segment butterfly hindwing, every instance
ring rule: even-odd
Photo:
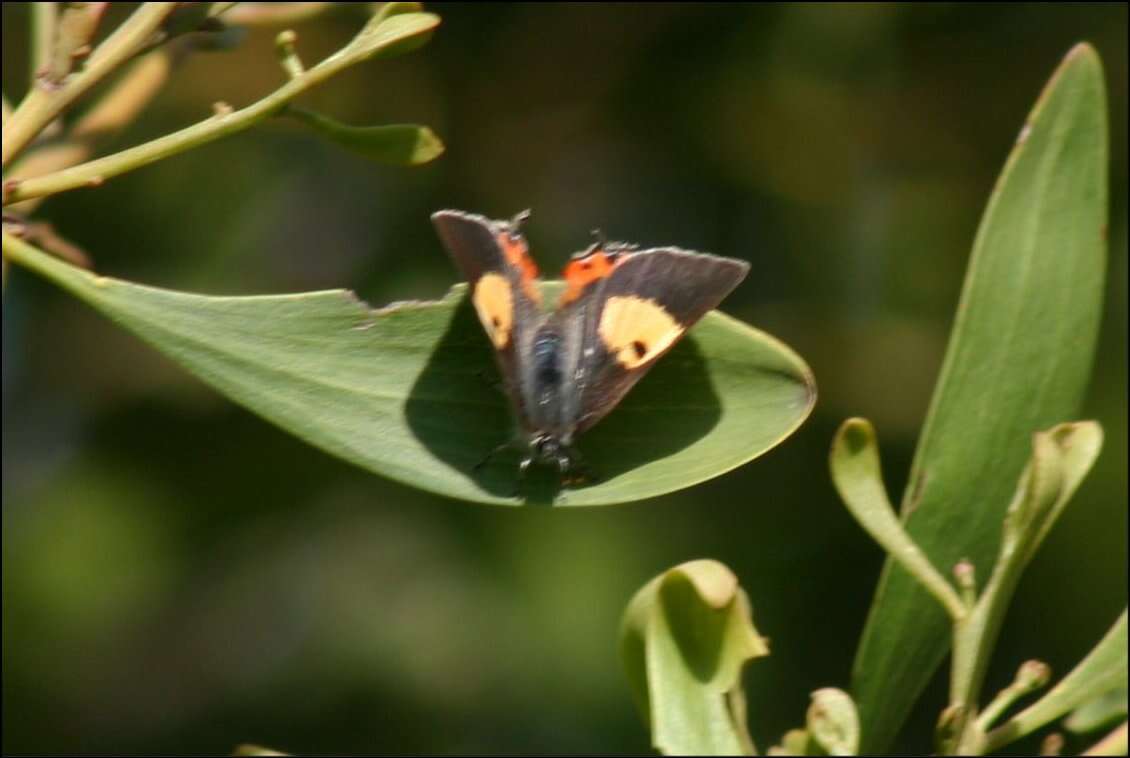
[[[604,417],[665,352],[671,349],[699,319],[719,304],[743,280],[750,266],[745,261],[669,248],[660,248],[631,252],[618,252],[607,267],[598,259],[589,269],[600,269],[602,274],[579,287],[574,297],[561,307],[583,311],[583,354],[580,364],[580,413],[575,431],[580,433]],[[594,255],[606,255],[599,248]]]

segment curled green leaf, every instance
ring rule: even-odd
[[[715,755],[752,754],[753,748],[744,719],[744,709],[734,707],[735,699],[741,702],[741,671],[747,660],[768,654],[767,646],[752,624],[750,603],[730,569],[713,560],[695,560],[674,567],[647,583],[634,597],[625,611],[621,634],[621,657],[638,706],[651,729],[653,745],[664,754]]]
[[[782,737],[780,743],[769,748],[766,754],[772,756],[802,756],[818,754],[819,748],[813,744],[812,737],[805,729],[793,729],[786,732]]]
[[[408,124],[358,127],[343,124],[320,114],[301,109],[288,109],[286,113],[297,118],[330,140],[364,157],[384,163],[407,166],[424,164],[433,160],[444,152],[444,144],[428,127]]]
[[[859,724],[858,713],[853,700],[848,693],[836,688],[822,688],[811,693],[812,701],[807,714],[807,731],[828,754],[834,756],[848,756],[857,754],[859,741]]]
[[[1008,606],[1024,569],[1089,470],[1100,450],[1102,437],[1101,428],[1094,422],[1079,422],[1059,425],[1033,435],[1031,459],[1022,474],[1005,518],[1000,553],[989,580],[968,617],[961,622],[955,631],[951,681],[951,702],[971,705],[977,701],[990,657]],[[963,747],[972,750],[982,739],[982,727],[987,726],[988,720],[982,719],[963,735]],[[1022,669],[1028,676],[1033,672]]]
[[[905,531],[888,498],[882,479],[878,449],[874,428],[867,419],[853,418],[843,422],[833,442],[830,460],[832,479],[845,505],[861,525],[881,546],[928,590],[956,620],[966,613],[965,605],[954,590]]]
[[[493,448],[513,437],[509,401],[499,389],[492,349],[460,284],[440,301],[395,304],[375,311],[344,290],[271,296],[212,297],[143,286],[78,270],[5,233],[4,257],[38,272],[115,320],[226,396],[328,453],[405,484],[455,498],[497,504],[603,505],[640,500],[687,487],[730,470],[764,453],[792,433],[809,414],[816,394],[811,374],[804,362],[778,340],[720,313],[711,313],[642,380],[610,416],[580,439],[579,445],[600,478],[590,486],[560,490],[555,476],[533,476],[519,489],[517,450],[491,458],[490,466],[475,468]],[[561,285],[546,283],[546,298],[550,301]]]
[[[1006,515],[1001,550],[997,566],[998,571],[1006,570],[1013,561],[1018,565],[1013,571],[1019,571],[1029,562],[1092,466],[1102,446],[1102,429],[1097,423],[1088,421],[1062,424],[1034,435],[1032,457],[1021,479],[1020,484]]]

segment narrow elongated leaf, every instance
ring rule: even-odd
[[[496,456],[481,470],[474,469],[494,447],[513,437],[508,401],[499,388],[490,345],[459,285],[441,301],[399,304],[375,311],[342,290],[276,296],[210,297],[142,286],[96,275],[68,265],[4,234],[4,256],[37,271],[114,319],[225,395],[308,442],[361,467],[416,487],[456,498],[511,505],[527,502],[592,505],[632,501],[670,492],[719,475],[765,452],[791,433],[809,413],[816,394],[810,372],[802,360],[778,341],[720,313],[709,314],[628,396],[614,412],[579,441],[600,479],[591,486],[559,491],[555,472],[538,470],[517,498],[518,450]],[[546,285],[548,301],[558,285]]]
[[[1084,703],[1073,711],[1064,722],[1064,728],[1078,734],[1085,734],[1112,725],[1121,720],[1125,720],[1128,712],[1128,686],[1124,683],[1119,686],[1098,697]]]
[[[1125,610],[1104,637],[1078,665],[1038,701],[1007,721],[988,735],[988,750],[994,750],[1027,735],[1083,704],[1116,687],[1126,688],[1128,672],[1127,643],[1127,613]]]
[[[734,701],[741,703],[741,670],[747,660],[768,654],[768,648],[752,624],[750,603],[731,571],[723,564],[710,560],[697,560],[678,565],[652,580],[637,593],[626,610],[621,635],[621,655],[637,704],[651,729],[653,745],[667,755],[727,755],[750,754],[754,750],[744,722],[744,708],[734,708]]]
[[[287,112],[332,141],[364,157],[384,163],[396,165],[419,165],[433,160],[443,153],[444,145],[428,127],[409,124],[403,124],[360,127],[346,125],[317,113],[299,109],[292,109]]]
[[[1105,263],[1107,198],[1107,135],[1104,87],[1100,61],[1092,48],[1080,44],[1068,54],[1034,107],[993,192],[977,234],[948,350],[919,443],[901,512],[908,533],[943,572],[963,558],[971,559],[981,576],[989,573],[1014,483],[1025,464],[1032,432],[1075,418],[1087,385],[1100,318]],[[862,720],[862,752],[884,751],[949,646],[949,621],[930,596],[894,561],[888,558],[854,665],[853,690]]]

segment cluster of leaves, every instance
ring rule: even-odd
[[[1026,122],[985,214],[974,248],[951,342],[898,517],[883,487],[874,430],[862,418],[846,421],[832,446],[832,476],[849,511],[890,554],[859,649],[851,692],[825,688],[814,693],[805,728],[788,733],[771,752],[796,754],[876,752],[886,748],[932,673],[952,647],[951,700],[939,723],[938,751],[971,754],[996,750],[1074,710],[1065,727],[1090,732],[1125,714],[1126,613],[1086,658],[1039,701],[998,724],[1018,699],[1048,683],[1046,665],[1025,662],[1013,684],[981,707],[984,672],[1017,580],[1095,459],[1102,435],[1095,422],[1073,422],[1089,375],[1098,325],[1105,260],[1106,122],[1101,69],[1094,51],[1081,45],[1068,56]],[[512,465],[475,473],[475,464],[506,432],[508,409],[479,375],[493,371],[492,356],[459,287],[442,300],[371,309],[345,291],[250,297],[213,297],[153,288],[93,274],[84,254],[32,215],[47,195],[89,186],[278,116],[289,116],[350,150],[385,163],[416,165],[438,157],[444,146],[426,126],[351,127],[292,105],[294,98],[349,66],[410,51],[425,42],[440,20],[414,3],[385,3],[340,50],[308,68],[289,28],[276,37],[284,83],[255,103],[238,109],[221,102],[198,124],[126,150],[91,160],[101,143],[131,121],[162,87],[174,62],[192,49],[231,45],[239,25],[290,22],[330,4],[145,3],[95,46],[105,2],[34,5],[33,82],[15,110],[4,99],[3,259],[49,279],[128,329],[233,400],[307,441],[361,467],[434,492],[478,502],[515,504]],[[771,337],[717,313],[711,314],[586,441],[610,469],[598,485],[566,493],[564,505],[595,505],[641,499],[686,487],[745,463],[784,439],[806,418],[815,399],[814,379],[802,358]],[[656,747],[666,753],[753,753],[740,677],[745,662],[769,651],[752,624],[750,602],[729,569],[710,560],[675,567],[645,586],[627,608],[621,654]],[[64,125],[61,116],[113,73],[119,76],[81,117]],[[1126,750],[1125,723],[1093,750]],[[979,568],[990,577],[978,593],[974,573]]]
[[[1071,713],[1063,726],[1083,734],[1124,721],[1087,753],[1126,754],[1127,615],[1125,610],[1089,654],[1037,702],[1001,721],[1019,699],[1049,684],[1050,670],[1038,660],[1021,663],[1014,682],[981,706],[983,679],[1007,608],[1022,573],[1097,457],[1103,437],[1097,422],[1065,422],[1077,413],[1088,381],[1098,330],[1106,254],[1106,111],[1100,62],[1091,47],[1080,44],[1068,55],[1031,112],[989,202],[975,242],[952,336],[898,516],[882,482],[875,431],[865,419],[848,419],[837,433],[831,450],[831,476],[849,512],[889,554],[857,655],[851,690],[821,689],[813,694],[805,728],[788,732],[770,754],[843,755],[884,751],[946,653],[952,650],[949,704],[939,719],[935,742],[940,754],[975,755],[995,751]],[[743,662],[767,652],[751,622],[748,600],[727,568],[709,560],[674,567],[641,590],[626,611],[621,645],[625,666],[658,749],[666,753],[752,754],[739,675]],[[1052,732],[1045,747],[1052,752],[1063,740]],[[976,570],[992,569],[978,592]],[[942,573],[952,567],[952,583]]]

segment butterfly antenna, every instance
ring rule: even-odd
[[[521,228],[529,219],[531,215],[531,209],[526,209],[514,215],[509,222],[511,233],[516,234],[521,234]]]

